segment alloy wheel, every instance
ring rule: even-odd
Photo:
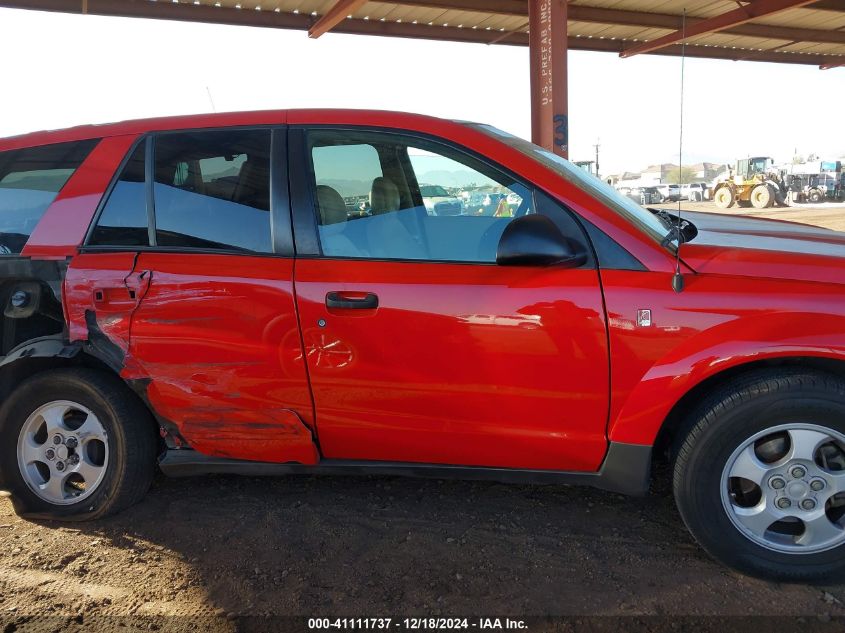
[[[775,427],[759,432],[740,445],[728,459],[721,476],[721,493],[723,505],[730,519],[740,532],[756,544],[771,550],[793,554],[810,553],[828,550],[845,543],[845,435],[831,429],[811,424],[789,424]]]
[[[47,403],[39,407],[27,418],[19,434],[17,455],[19,468],[26,484],[37,496],[51,504],[65,505],[78,502],[91,495],[102,482],[108,465],[109,455],[108,435],[102,423],[91,410],[78,403],[62,400]]]

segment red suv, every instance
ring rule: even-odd
[[[747,572],[787,579],[827,578],[845,570],[845,235],[808,226],[740,217],[647,210],[556,155],[491,127],[394,112],[305,110],[170,118],[40,133],[0,141],[0,299],[4,307],[0,372],[0,475],[21,514],[67,519],[95,519],[140,501],[158,468],[168,474],[378,473],[565,484],[582,483],[634,495],[648,492],[653,460],[669,459],[679,512],[698,541],[717,559]],[[420,184],[442,187],[456,203],[454,213],[439,215],[426,208]],[[500,213],[477,214],[469,202],[481,195],[508,199]]]

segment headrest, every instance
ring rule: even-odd
[[[318,207],[322,225],[329,225],[347,221],[347,212],[345,203],[340,193],[330,186],[322,185],[317,185],[316,190]]]
[[[269,165],[266,160],[250,158],[241,167],[233,198],[236,202],[264,210],[269,210]]]
[[[394,183],[389,178],[383,177],[378,177],[373,180],[370,195],[370,200],[371,212],[374,214],[380,214],[399,210],[400,200],[398,189]]]

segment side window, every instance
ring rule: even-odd
[[[149,246],[148,220],[146,207],[145,174],[145,144],[142,140],[133,152],[120,175],[107,200],[89,240],[89,245],[130,246]]]
[[[57,195],[97,143],[98,139],[57,144],[0,152],[0,255],[20,253],[33,230]]]
[[[493,263],[499,239],[506,225],[516,217],[534,212],[532,192],[512,177],[485,163],[450,147],[414,137],[391,134],[348,131],[315,131],[310,133],[308,146],[312,162],[318,229],[323,255],[331,257]]]
[[[161,134],[155,138],[155,173],[154,196],[157,245],[161,246],[240,250],[254,252],[271,252],[270,205],[270,130],[234,130]]]

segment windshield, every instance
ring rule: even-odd
[[[423,197],[449,197],[448,193],[443,187],[436,185],[420,185],[420,192]]]
[[[647,233],[660,242],[667,236],[668,228],[660,218],[628,197],[621,194],[605,182],[565,159],[539,146],[489,125],[470,123],[470,126],[502,141],[553,170],[570,183],[594,196],[609,208]]]

